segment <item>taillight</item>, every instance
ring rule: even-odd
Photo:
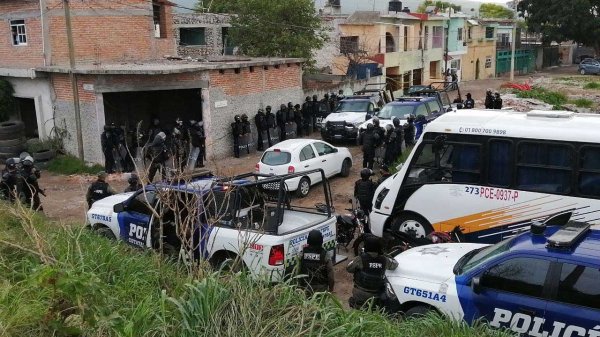
[[[255,172],[258,173],[260,172],[260,165],[258,162],[255,166]]]
[[[288,169],[288,174],[296,173],[295,172],[295,167],[293,166],[289,166]]]
[[[269,259],[269,265],[274,266],[276,266],[283,265],[284,261],[284,246],[285,245],[281,244],[280,245],[272,246],[270,250]]]

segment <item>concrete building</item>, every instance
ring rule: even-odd
[[[177,13],[173,15],[174,21],[174,31],[177,47],[177,54],[182,57],[203,58],[207,56],[222,55],[233,55],[235,49],[228,36],[231,25],[231,15],[207,13],[203,14],[181,14]]]
[[[467,52],[462,58],[462,80],[466,81],[491,78],[495,77],[496,61],[496,42],[495,27],[484,22],[473,19],[466,20],[467,26],[466,34]]]
[[[376,64],[387,83],[397,94],[412,85],[425,84],[442,79],[442,67],[444,40],[444,18],[403,12],[383,14],[378,12],[358,11],[349,17],[346,22],[339,25],[341,34],[340,39],[340,55],[334,59],[334,70],[341,74],[350,73],[351,63],[369,65]]]
[[[444,16],[448,18],[446,30],[448,47],[447,45],[448,56],[447,63],[445,59],[444,69],[453,71],[457,75],[459,82],[462,78],[462,70],[463,58],[467,53],[467,46],[466,37],[467,29],[466,24],[468,16],[461,13],[445,13]]]
[[[76,154],[83,148],[85,161],[103,162],[99,139],[104,125],[110,123],[127,126],[132,131],[141,120],[144,131],[153,117],[161,118],[166,128],[177,117],[204,121],[207,135],[208,156],[212,158],[222,157],[233,152],[229,127],[234,115],[245,113],[253,117],[258,107],[302,100],[302,59],[254,59],[238,57],[211,56],[197,48],[203,61],[176,59],[181,32],[174,29],[171,3],[163,0],[122,0],[118,2],[70,2],[76,67],[72,70],[69,64],[69,52],[65,30],[65,18],[61,0],[22,1],[18,0],[2,0],[0,6],[0,77],[11,82],[19,99],[20,117],[30,131],[27,136],[45,138],[60,135],[68,152]],[[79,97],[82,143],[80,149],[77,134],[74,94],[69,74],[73,72]],[[200,25],[222,27],[223,22],[192,22],[178,20],[178,25]],[[222,41],[218,28],[209,41]]]

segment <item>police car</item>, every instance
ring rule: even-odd
[[[493,245],[471,244],[441,244],[417,247],[395,256],[400,265],[396,270],[386,273],[390,289],[397,297],[401,310],[408,314],[422,314],[432,309],[455,319],[462,319],[469,323],[482,319],[495,327],[506,327],[519,334],[541,337],[580,336],[600,336],[600,229],[591,229],[588,223],[571,221],[562,227],[533,226],[530,231]]]
[[[295,174],[273,177],[250,173],[229,179],[206,177],[182,184],[163,184],[149,185],[137,192],[114,195],[95,202],[87,213],[88,224],[101,235],[114,239],[118,238],[133,246],[157,249],[162,246],[166,253],[181,254],[186,258],[202,258],[219,267],[237,260],[254,276],[267,276],[272,281],[279,281],[293,268],[307,241],[308,234],[313,228],[322,232],[324,249],[333,252],[336,244],[336,218],[330,205],[331,197],[327,180],[323,177],[324,202],[313,208],[293,205],[286,196],[286,180],[297,178]],[[186,242],[192,242],[192,249],[187,252],[180,238],[185,235]],[[270,191],[263,188],[264,184],[280,186],[280,190]],[[323,169],[308,172],[324,175]]]

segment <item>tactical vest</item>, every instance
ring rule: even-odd
[[[92,203],[96,201],[100,200],[108,196],[109,196],[109,185],[105,182],[99,181],[93,182],[90,188],[91,192],[91,197]]]
[[[375,188],[374,183],[369,180],[363,180],[361,179],[356,182],[356,197],[359,201],[361,203],[367,204],[371,204]]]
[[[362,269],[358,271],[354,274],[354,281],[356,285],[365,290],[373,292],[379,292],[384,288],[385,284],[384,278],[386,269],[386,263],[387,261],[385,257],[381,255],[374,257],[367,253],[361,253]]]
[[[300,273],[308,276],[309,277],[304,279],[305,284],[313,286],[320,285],[328,285],[327,262],[327,252],[321,247],[314,247],[308,246],[303,249],[303,253],[301,263]]]

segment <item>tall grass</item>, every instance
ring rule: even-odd
[[[579,98],[577,99],[569,101],[576,106],[578,107],[585,108],[591,108],[594,104],[595,103],[591,100],[584,98]]]
[[[508,336],[504,332],[490,329],[480,324],[470,327],[463,323],[448,321],[436,315],[431,315],[422,319],[402,321],[374,312],[348,310],[331,294],[321,294],[308,299],[299,289],[288,283],[274,285],[251,278],[246,274],[213,273],[204,266],[196,275],[189,275],[185,269],[170,263],[151,252],[146,252],[106,240],[85,229],[65,227],[49,222],[37,215],[0,203],[0,336],[195,336],[454,336]]]
[[[75,174],[96,174],[104,169],[104,167],[100,165],[96,164],[89,166],[83,161],[71,155],[64,155],[53,158],[49,163],[48,167],[48,171],[59,174],[64,174],[68,175]]]
[[[590,83],[586,83],[583,88],[586,89],[600,89],[600,82],[588,82]]]
[[[558,108],[567,103],[568,99],[566,95],[560,92],[548,90],[544,88],[540,87],[533,87],[532,90],[526,91],[517,90],[516,93],[517,97],[522,98],[531,98],[540,100],[557,108]]]

